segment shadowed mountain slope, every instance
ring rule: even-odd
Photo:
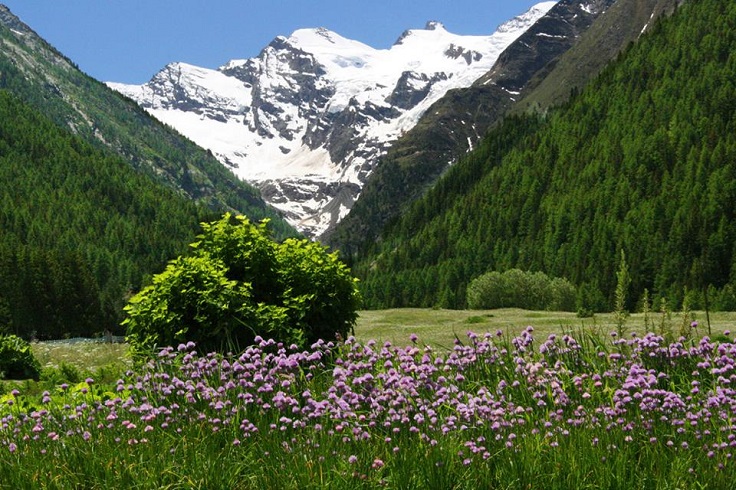
[[[572,90],[598,74],[602,68],[641,33],[650,21],[664,11],[671,11],[677,0],[598,0],[590,2],[562,0],[502,53],[493,68],[470,88],[453,90],[430,108],[414,129],[396,142],[383,159],[365,186],[360,198],[346,218],[323,236],[323,240],[350,256],[359,254],[379,238],[383,227],[397,217],[408,204],[422,195],[453,162],[478,144],[480,139],[511,110],[521,112],[530,106],[540,111],[565,101]],[[555,82],[539,85],[550,76],[556,77]],[[522,109],[516,109],[521,99],[524,104]],[[582,58],[587,60],[584,67],[578,60]],[[542,90],[543,95],[537,95],[537,90]],[[573,54],[572,61],[566,61]]]
[[[7,90],[46,115],[57,124],[93,143],[111,150],[126,159],[135,168],[162,184],[193,200],[218,210],[235,210],[256,219],[270,217],[280,233],[293,234],[293,229],[284,223],[275,211],[267,207],[256,189],[239,180],[210,154],[168,127],[161,124],[130,100],[81,72],[74,63],[51,46],[14,15],[4,6],[0,4],[0,89]]]
[[[511,115],[489,132],[480,147],[463,158],[420,199],[412,203],[353,268],[363,280],[364,295],[371,307],[430,306],[463,307],[468,281],[488,271],[520,268],[566,278],[579,287],[579,307],[596,310],[612,308],[620,257],[624,250],[631,280],[626,308],[633,309],[647,290],[649,298],[666,298],[668,306],[680,305],[686,296],[691,308],[715,307],[729,309],[735,307],[736,267],[736,115],[736,4],[726,0],[703,0],[682,4],[673,16],[660,19],[566,104],[542,114]]]

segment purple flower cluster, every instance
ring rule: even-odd
[[[341,344],[320,341],[306,351],[262,339],[238,356],[199,355],[192,343],[162,350],[156,359],[119,380],[111,392],[96,391],[90,378],[81,389],[60,388],[58,394],[43,394],[43,409],[24,413],[14,404],[15,392],[0,413],[0,446],[13,453],[19,452],[26,442],[43,440],[48,450],[70,438],[93,442],[109,433],[129,445],[145,444],[159,432],[175,435],[194,425],[213,433],[226,432],[236,448],[255,435],[274,434],[283,438],[285,452],[292,450],[295,434],[333,438],[353,449],[366,442],[386,448],[364,459],[375,471],[384,467],[385,458],[402,450],[400,441],[415,441],[433,448],[449,436],[460,442],[457,456],[464,465],[490,458],[499,451],[516,451],[531,440],[552,450],[576,434],[589,434],[590,448],[609,440],[607,451],[617,450],[618,442],[657,445],[672,451],[698,451],[727,465],[736,449],[736,391],[736,344],[711,342],[707,337],[695,343],[682,340],[670,343],[653,334],[605,343],[553,334],[536,347],[531,326],[510,340],[501,335],[468,333],[468,343],[457,342],[450,351],[419,346],[416,336],[408,347],[357,341],[351,337]],[[343,457],[351,465],[363,459],[348,452]]]

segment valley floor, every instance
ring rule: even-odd
[[[410,342],[409,338],[412,333],[419,337],[419,343],[451,348],[456,337],[466,342],[468,331],[479,333],[494,332],[499,329],[516,336],[528,326],[534,327],[536,338],[543,338],[552,333],[571,332],[581,330],[592,330],[598,333],[609,334],[617,329],[613,313],[600,313],[588,318],[580,318],[573,312],[533,311],[512,308],[476,311],[472,310],[458,310],[401,308],[395,309],[361,311],[355,330],[356,337],[361,341],[376,340],[380,342],[388,341],[396,345],[404,345]],[[696,335],[710,335],[714,338],[726,331],[736,331],[736,312],[710,312],[711,332],[708,331],[707,317],[705,311],[694,311],[687,315],[675,311],[664,317],[664,326],[677,335],[683,327],[691,328],[692,322],[697,321]],[[649,331],[659,332],[663,325],[663,315],[657,311],[648,314],[645,327],[645,315],[641,313],[633,314],[626,319],[625,330],[629,333],[643,334]]]

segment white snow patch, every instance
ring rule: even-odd
[[[582,3],[578,6],[580,6],[581,10],[589,14],[591,14],[594,12],[591,4],[584,4]]]
[[[644,33],[647,29],[650,23],[654,17],[655,13],[653,11],[648,21],[644,26],[641,31],[639,35],[640,36],[644,34]]]
[[[557,38],[561,39],[565,39],[567,37],[563,35],[553,35],[545,33],[537,33],[537,36],[540,37]]]

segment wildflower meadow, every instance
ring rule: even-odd
[[[528,489],[613,488],[642,489],[735,488],[733,455],[736,450],[736,346],[724,335],[716,341],[700,336],[667,338],[652,333],[621,338],[578,331],[537,338],[530,326],[515,337],[504,333],[468,334],[450,349],[428,347],[412,334],[406,347],[349,338],[341,343],[319,341],[306,350],[259,338],[243,353],[227,355],[199,353],[193,342],[161,350],[155,360],[128,370],[116,383],[99,383],[91,378],[33,396],[14,390],[0,398],[0,487],[5,488],[195,488],[262,489],[267,488]]]

